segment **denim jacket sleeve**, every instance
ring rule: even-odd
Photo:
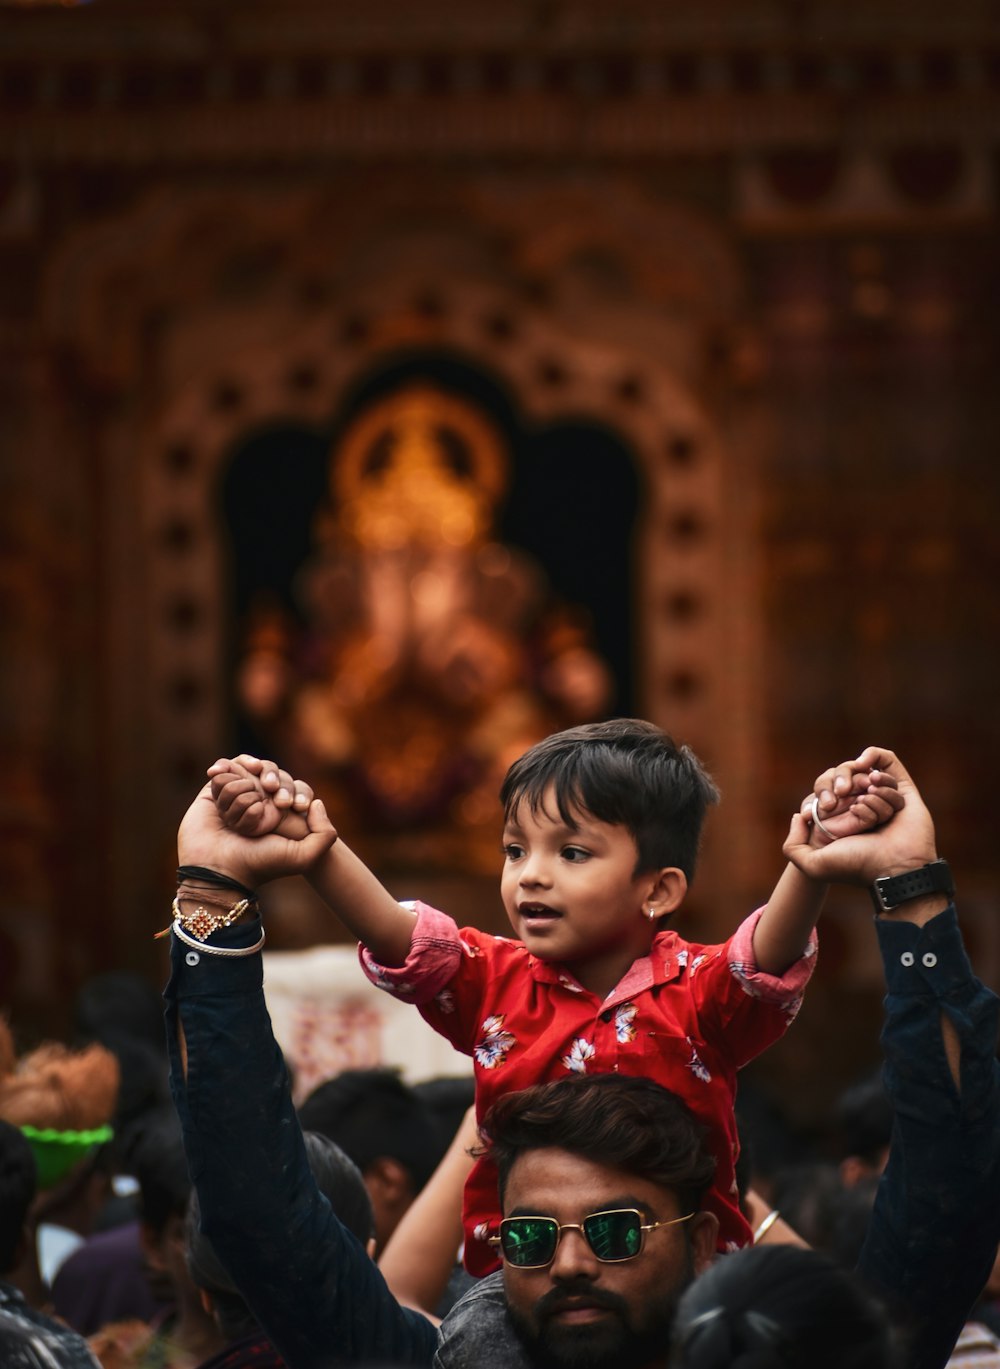
[[[922,927],[880,919],[875,922],[887,980],[886,1015],[882,1036],[885,1086],[895,1112],[888,1164],[877,1192],[873,1215],[857,1269],[910,1330],[907,1369],[941,1369],[992,1266],[1000,1239],[1000,1072],[996,1059],[998,1000],[971,972],[953,905]],[[946,1057],[941,1028],[942,1013],[954,1027],[960,1047],[960,1088],[956,1088]]]
[[[165,997],[172,1091],[183,1128],[189,1168],[199,1199],[202,1225],[253,1312],[291,1369],[325,1369],[330,1365],[380,1362],[430,1366],[437,1341],[435,1328],[419,1314],[400,1307],[361,1244],[340,1223],[312,1178],[290,1092],[286,1068],[272,1031],[263,996],[261,956],[223,957],[200,953],[172,938],[172,970]],[[260,923],[243,924],[216,934],[212,945],[248,946],[260,936]],[[187,1048],[187,1079],[183,1075],[177,1030],[182,1024]]]

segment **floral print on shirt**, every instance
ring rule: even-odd
[[[370,967],[369,976],[374,985],[394,997],[405,997],[412,992],[412,986],[409,982],[401,981],[391,978],[392,971],[385,971],[383,967],[373,962]]]
[[[711,1083],[712,1075],[700,1057],[692,1040],[689,1035],[686,1040],[691,1052],[690,1058],[688,1062],[688,1069],[700,1080],[705,1083]]]
[[[581,1037],[574,1040],[570,1053],[561,1057],[561,1062],[565,1068],[571,1072],[581,1074],[587,1073],[587,1063],[594,1058],[596,1053],[594,1045]]]
[[[483,1069],[494,1069],[504,1063],[510,1050],[516,1043],[516,1036],[503,1030],[504,1014],[497,1014],[486,1018],[482,1025],[483,1038],[474,1046],[474,1055],[477,1062]]]
[[[637,1013],[637,1009],[634,1003],[629,1002],[621,1005],[616,1009],[614,1018],[616,1037],[619,1044],[626,1044],[635,1040],[636,1034],[635,1020]]]

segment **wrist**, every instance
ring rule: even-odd
[[[899,862],[875,878],[870,889],[876,916],[890,915],[904,909],[910,913],[906,920],[914,920],[914,913],[925,920],[943,910],[954,897],[955,889],[950,869],[946,861],[935,858],[921,863]],[[912,905],[920,905],[916,911]]]
[[[910,923],[921,927],[945,911],[949,905],[949,901],[944,895],[931,895],[910,901],[889,912],[878,912],[875,921],[890,923]]]
[[[198,852],[179,848],[176,876],[178,886],[185,885],[234,891],[235,896],[256,897],[256,889],[251,882],[252,872],[227,862],[221,862],[210,853],[200,857]]]
[[[871,875],[872,881],[879,878],[895,878],[921,869],[926,865],[933,863],[941,859],[934,848],[928,851],[888,862]]]
[[[202,937],[215,930],[255,919],[258,914],[256,891],[225,871],[212,866],[182,863],[176,871],[178,884],[174,907],[175,922]]]
[[[225,889],[202,887],[184,881],[178,888],[175,899],[175,914],[185,926],[199,924],[216,931],[219,927],[237,925],[255,920],[259,915],[259,908],[255,899],[237,895],[235,891],[227,896]]]

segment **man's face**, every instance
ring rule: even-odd
[[[538,1369],[643,1369],[666,1364],[667,1345],[676,1302],[691,1279],[712,1261],[717,1221],[709,1213],[699,1213],[686,1222],[646,1232],[642,1251],[631,1260],[614,1263],[599,1262],[579,1230],[561,1232],[553,1263],[541,1269],[520,1269],[504,1263],[505,1292],[512,1320]],[[527,1151],[514,1162],[508,1177],[504,1205],[504,1216],[551,1216],[560,1224],[579,1223],[591,1213],[621,1208],[638,1208],[645,1222],[667,1221],[681,1215],[674,1192],[617,1168],[605,1166],[555,1147]]]

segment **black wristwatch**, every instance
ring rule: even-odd
[[[950,900],[954,897],[955,889],[950,869],[945,859],[939,859],[897,876],[886,876],[876,879],[869,888],[876,914],[890,912],[907,902],[934,893],[945,894]]]

